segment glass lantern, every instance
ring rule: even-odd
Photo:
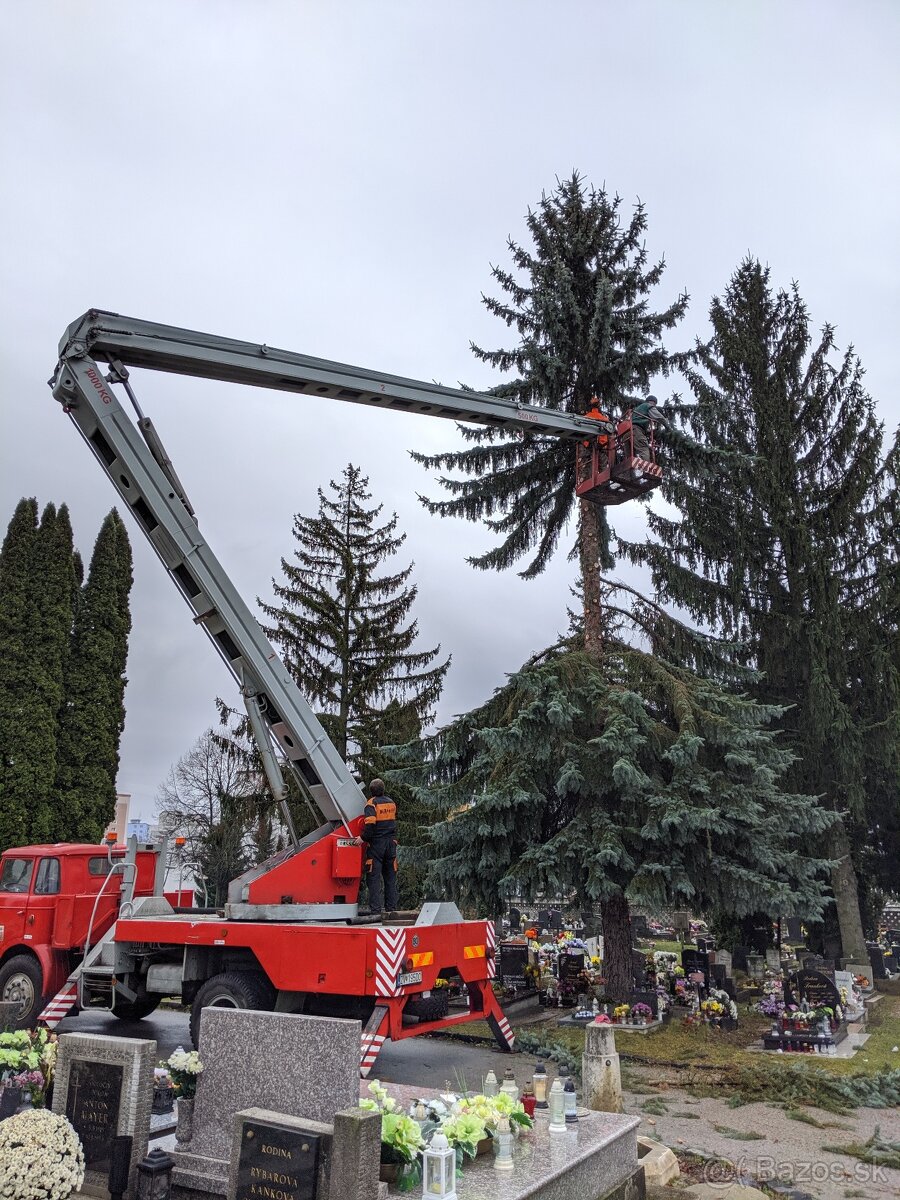
[[[532,1084],[536,1101],[535,1106],[536,1110],[546,1110],[548,1107],[548,1078],[546,1067],[543,1063],[538,1063],[533,1074]]]
[[[548,1128],[550,1133],[566,1133],[565,1110],[565,1094],[561,1080],[557,1078],[553,1081],[549,1097],[550,1122]]]
[[[455,1186],[456,1174],[456,1151],[449,1144],[445,1135],[438,1131],[433,1135],[429,1144],[422,1153],[423,1161],[423,1200],[458,1200]]]
[[[495,1074],[493,1070],[489,1070],[484,1080],[483,1093],[487,1097],[496,1097],[499,1092],[498,1082]]]
[[[574,1080],[569,1076],[565,1082],[563,1091],[564,1093],[564,1110],[566,1123],[570,1124],[578,1121],[577,1110],[577,1095]]]
[[[519,1097],[518,1089],[512,1069],[505,1070],[503,1082],[500,1086],[500,1092],[508,1095],[513,1102],[517,1101]]]

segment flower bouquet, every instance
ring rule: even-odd
[[[631,1013],[632,1021],[638,1024],[648,1024],[652,1019],[653,1015],[652,1010],[649,1005],[639,1002],[633,1006]]]
[[[613,1012],[614,1023],[626,1023],[632,1008],[626,1003],[614,1007]]]
[[[66,1200],[81,1187],[84,1180],[84,1156],[80,1141],[74,1129],[66,1119],[45,1109],[33,1109],[11,1117],[0,1125],[0,1195],[11,1200]]]
[[[421,1125],[413,1118],[398,1110],[397,1101],[389,1095],[386,1088],[376,1080],[367,1085],[370,1096],[360,1101],[360,1108],[381,1114],[381,1177],[384,1182],[395,1182],[402,1191],[412,1190],[419,1182],[421,1171],[417,1155],[424,1144]]]
[[[167,1069],[178,1097],[188,1100],[195,1099],[198,1078],[204,1067],[197,1051],[186,1052],[180,1045],[172,1054],[164,1065]]]
[[[9,1116],[24,1095],[28,1095],[34,1108],[44,1107],[51,1084],[56,1061],[57,1047],[56,1035],[50,1033],[44,1028],[29,1031],[25,1030],[0,1033],[0,1113],[8,1106],[3,1102],[3,1093],[8,1092],[15,1105],[4,1114]]]

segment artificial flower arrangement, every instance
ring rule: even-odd
[[[614,1007],[613,1012],[614,1020],[618,1022],[627,1022],[631,1009],[630,1005],[626,1004],[622,1004]]]
[[[197,1051],[186,1052],[180,1045],[163,1065],[168,1071],[177,1095],[181,1098],[191,1100],[195,1097],[198,1078],[204,1067]]]
[[[29,1095],[34,1108],[44,1107],[55,1067],[57,1052],[57,1037],[43,1027],[29,1031],[25,1030],[0,1033],[0,1088],[16,1088]]]
[[[520,1100],[513,1100],[507,1093],[500,1092],[497,1096],[490,1097],[480,1094],[459,1097],[458,1104],[461,1113],[475,1115],[483,1124],[487,1132],[492,1135],[497,1131],[502,1118],[508,1119],[511,1131],[517,1134],[524,1129],[533,1128],[533,1120],[525,1112],[523,1104]]]
[[[0,1195],[6,1200],[66,1200],[82,1187],[85,1171],[83,1148],[75,1131],[67,1119],[46,1109],[36,1108],[17,1114],[0,1123]]]
[[[639,1002],[632,1007],[631,1012],[632,1020],[639,1023],[651,1021],[653,1016],[652,1010],[649,1005]]]

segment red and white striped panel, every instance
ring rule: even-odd
[[[486,956],[487,974],[488,978],[494,978],[496,971],[496,933],[494,924],[491,920],[486,923]]]
[[[390,997],[400,995],[400,990],[397,986],[397,977],[402,971],[405,952],[405,930],[401,928],[379,928],[377,932],[376,949],[375,974],[376,995]]]
[[[387,1008],[376,1006],[361,1035],[360,1064],[360,1077],[366,1078],[375,1062],[387,1037],[388,1020],[389,1014]]]
[[[77,1001],[77,983],[69,981],[64,986],[48,1003],[38,1017],[38,1021],[43,1023],[52,1030],[68,1013],[75,1005]]]
[[[646,474],[652,475],[656,477],[662,478],[662,471],[660,467],[653,463],[647,461],[635,456],[632,461],[632,469],[640,469]]]
[[[488,1014],[488,1022],[496,1039],[503,1049],[512,1050],[515,1042],[515,1036],[506,1017],[497,1004],[495,1011]]]

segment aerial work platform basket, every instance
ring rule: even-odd
[[[576,491],[577,496],[601,506],[617,505],[647,494],[660,485],[663,476],[662,469],[656,464],[656,447],[654,421],[649,422],[648,434],[649,458],[638,457],[634,451],[634,431],[630,412],[624,419],[615,424],[615,434],[602,433],[584,444],[584,450],[578,457]]]

